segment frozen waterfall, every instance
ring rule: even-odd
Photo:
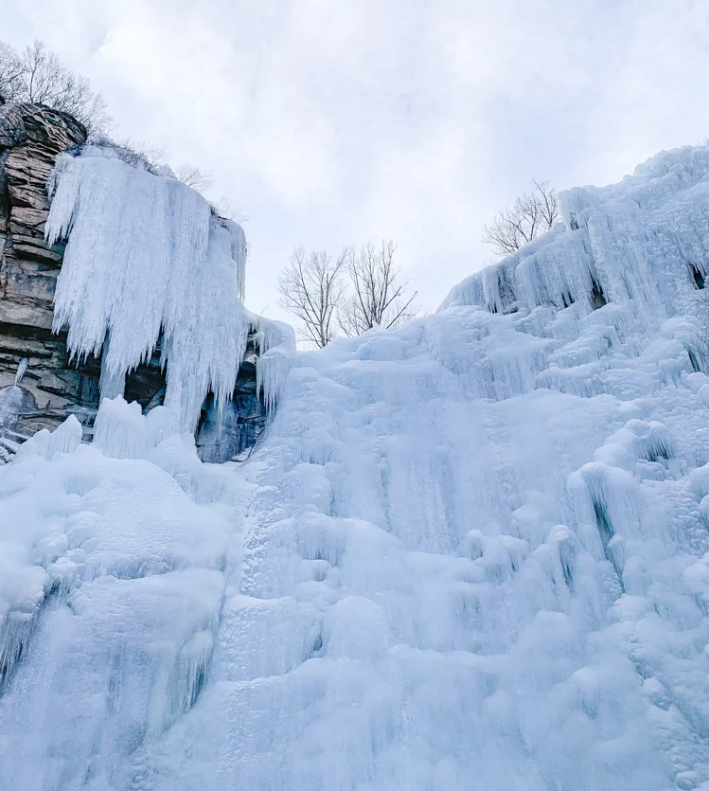
[[[111,147],[86,146],[80,156],[60,155],[53,177],[51,209],[46,230],[48,244],[69,236],[55,296],[54,329],[68,328],[69,352],[80,357],[104,351],[101,389],[104,396],[122,394],[126,373],[149,358],[162,334],[162,352],[167,371],[167,405],[180,412],[184,430],[194,430],[203,401],[210,390],[222,401],[230,398],[246,345],[250,319],[242,305],[246,248],[243,230],[234,222],[217,217],[204,197],[172,177],[156,175],[120,160]]]
[[[98,347],[108,329],[116,372],[137,363],[162,329],[170,338],[182,420],[170,404],[145,414],[120,398],[103,401],[93,445],[81,444],[75,421],[35,436],[0,473],[0,785],[1,791],[472,791],[709,791],[709,312],[703,281],[709,272],[709,147],[662,153],[616,186],[565,193],[564,222],[505,261],[457,285],[437,314],[299,355],[286,366],[277,349],[287,333],[276,326],[260,330],[273,352],[262,361],[259,382],[279,403],[263,441],[244,465],[202,465],[184,428],[198,388],[227,382],[241,338],[238,321],[223,337],[209,318],[189,340],[182,332],[203,310],[214,284],[202,283],[187,304],[165,280],[165,262],[201,249],[208,273],[228,266],[228,240],[205,212],[198,226],[183,222],[190,198],[176,185],[147,186],[110,159],[62,160],[52,227],[71,230],[57,310],[78,354]],[[174,205],[175,226],[167,225],[149,254],[130,235],[151,220],[127,205],[120,219],[106,216],[115,179],[131,179],[142,207],[159,198]],[[97,304],[80,299],[87,277],[99,281]],[[199,344],[215,342],[203,359],[194,357]]]

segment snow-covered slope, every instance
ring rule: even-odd
[[[709,150],[700,147],[661,154],[613,188],[575,190],[562,197],[566,222],[510,259],[458,285],[439,313],[392,332],[375,331],[296,358],[290,367],[275,361],[266,378],[283,391],[267,437],[244,465],[201,465],[174,412],[162,407],[145,416],[119,399],[103,402],[93,446],[80,445],[76,424],[68,422],[54,435],[38,434],[0,474],[0,673],[0,789],[339,791],[663,791],[709,788],[709,379],[709,317],[703,288],[709,257]]]

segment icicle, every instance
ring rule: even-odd
[[[252,325],[256,327],[255,340],[259,353],[256,363],[256,372],[257,376],[256,391],[259,394],[263,393],[263,398],[267,411],[271,411],[282,393],[295,351],[295,339],[293,331],[289,325],[262,317],[251,315]]]
[[[17,599],[9,607],[0,595],[0,691],[7,680],[26,649],[36,622],[36,618],[45,597],[45,587],[48,581],[47,573],[39,567],[20,568],[22,572],[13,579],[16,574],[16,569],[7,565],[3,567],[3,583],[14,583],[13,598]],[[0,555],[0,562],[6,559]]]
[[[214,216],[209,205],[200,195],[174,179],[134,168],[102,149],[87,147],[80,158],[62,154],[58,159],[51,186],[53,197],[45,232],[48,244],[69,236],[55,295],[54,331],[68,327],[68,347],[73,357],[99,353],[110,331],[102,366],[102,395],[110,397],[122,394],[121,384],[125,374],[150,357],[162,332],[167,375],[166,404],[180,413],[183,430],[192,431],[198,422],[201,404],[210,389],[219,401],[230,398],[246,345],[249,320],[240,300],[244,289],[245,239],[242,229],[234,223]]]
[[[22,380],[28,368],[29,364],[29,360],[27,357],[23,357],[19,362],[14,381],[14,386],[18,387]]]
[[[109,358],[110,333],[107,333],[103,346],[103,353],[101,363],[100,384],[99,388],[102,398],[113,399],[119,396],[124,396],[126,379],[126,371],[110,367],[107,362]]]

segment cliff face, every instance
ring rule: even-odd
[[[35,105],[6,105],[0,108],[0,184],[2,189],[0,207],[0,229],[3,299],[0,305],[0,316],[3,321],[51,327],[51,305],[56,277],[62,258],[62,248],[48,248],[43,241],[44,227],[49,211],[46,187],[57,154],[85,143],[86,133],[84,127],[67,114]]]
[[[77,416],[89,435],[98,404],[101,360],[93,356],[71,361],[67,348],[67,332],[52,333],[55,291],[63,260],[64,244],[46,245],[44,233],[50,207],[47,186],[57,155],[86,143],[86,129],[71,116],[42,106],[22,104],[0,106],[0,461],[7,458],[23,440],[43,428],[55,429],[70,413]],[[256,394],[255,354],[253,340],[249,339],[248,352],[237,380],[234,399],[224,414],[214,408],[211,397],[205,403],[197,440],[201,454],[213,462],[228,459],[253,445],[265,422],[265,409]],[[165,377],[158,346],[148,362],[137,367],[126,378],[124,397],[139,402],[143,408],[162,404],[165,394]]]
[[[4,431],[28,435],[43,427],[53,428],[65,418],[71,406],[95,405],[99,370],[96,363],[77,368],[69,364],[65,339],[51,334],[53,297],[62,259],[62,245],[49,247],[43,242],[44,227],[49,210],[46,186],[57,154],[82,144],[87,137],[83,126],[66,114],[35,105],[5,105],[0,108],[0,405],[5,404]],[[11,434],[3,444],[10,448],[14,438]]]

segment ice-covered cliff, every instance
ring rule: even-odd
[[[267,411],[275,399],[274,378],[294,347],[290,329],[249,313],[243,306],[246,250],[243,229],[220,215],[200,194],[180,183],[168,168],[151,165],[144,157],[105,138],[87,144],[84,129],[69,116],[40,105],[23,104],[0,107],[0,464],[38,428],[56,428],[70,413],[78,417],[89,439],[100,398],[122,395],[146,409],[166,403],[179,415],[182,429],[195,432],[201,459],[223,462],[251,448],[264,425]]]
[[[8,789],[331,791],[662,791],[709,788],[709,313],[703,285],[709,263],[709,148],[688,148],[659,155],[613,188],[573,190],[562,197],[566,221],[519,253],[457,286],[436,315],[297,356],[290,367],[275,353],[263,372],[271,387],[282,387],[272,424],[247,464],[202,465],[177,410],[162,406],[145,415],[120,399],[103,403],[90,447],[70,420],[53,434],[38,434],[0,474],[0,789]],[[137,287],[118,300],[110,287],[101,305],[82,304],[79,288],[67,316],[77,327],[79,346],[96,342],[89,329],[144,310],[145,292]],[[178,397],[184,417],[192,401],[191,384]],[[174,316],[165,297],[148,314]],[[200,308],[187,303],[174,308],[196,317]],[[126,251],[112,265],[120,268],[133,266]]]

